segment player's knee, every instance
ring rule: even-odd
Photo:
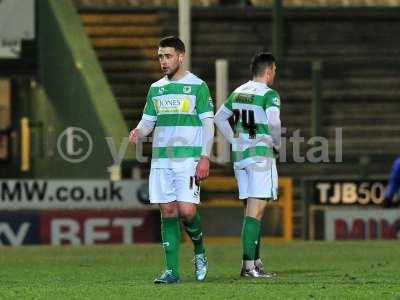
[[[196,206],[192,205],[194,206],[188,206],[180,207],[179,210],[179,214],[181,218],[185,220],[189,220],[193,218],[195,216],[196,212]]]
[[[161,207],[161,213],[162,217],[166,218],[171,217],[177,217],[178,215],[178,211],[176,206],[174,205],[164,205],[162,206]]]
[[[254,218],[258,220],[261,220],[264,214],[265,213],[261,210],[257,209],[253,209],[251,210],[247,210],[246,212],[246,216],[248,216]]]
[[[249,198],[247,202],[246,211],[246,215],[257,219],[260,220],[262,219],[266,206],[266,199]]]
[[[264,210],[260,209],[261,210],[256,211],[255,215],[256,219],[261,220],[264,214]]]

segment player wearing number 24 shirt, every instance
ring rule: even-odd
[[[259,53],[252,58],[251,66],[252,80],[236,88],[220,108],[215,116],[215,122],[218,128],[224,136],[232,145],[232,157],[234,164],[234,171],[238,186],[240,199],[244,200],[245,208],[241,237],[243,252],[241,276],[252,277],[271,277],[276,274],[265,271],[259,254],[260,250],[261,222],[267,201],[278,200],[278,177],[274,155],[280,148],[281,125],[280,118],[280,98],[278,93],[269,86],[273,84],[276,70],[275,59],[271,53]]]

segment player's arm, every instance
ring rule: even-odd
[[[138,138],[142,138],[150,134],[154,128],[155,124],[157,120],[157,113],[153,102],[150,95],[150,90],[147,96],[147,99],[142,118],[138,125],[137,124],[136,128],[131,131],[129,137],[129,141],[131,144],[135,144],[137,142]]]
[[[229,122],[229,118],[233,115],[232,108],[232,94],[219,109],[215,116],[214,120],[217,127],[221,133],[225,138],[227,140],[231,143],[232,143],[234,137],[234,133]]]
[[[266,113],[270,135],[272,139],[273,148],[277,151],[281,148],[281,131],[280,108],[280,99],[279,95],[276,91],[272,91],[267,94],[267,104]]]
[[[209,171],[210,165],[209,156],[210,158],[213,143],[214,131],[214,122],[213,118],[205,118],[201,119],[202,125],[202,149],[201,156],[196,169],[196,179],[200,181],[206,179],[209,175]]]
[[[202,151],[201,156],[209,158],[211,154],[213,142],[214,134],[214,122],[213,118],[206,118],[201,120],[202,124]]]
[[[213,143],[214,131],[214,123],[213,121],[214,117],[212,99],[207,85],[204,82],[198,92],[196,99],[196,110],[198,114],[200,120],[202,124],[202,149],[201,156],[196,169],[196,178],[200,181],[206,179],[209,175],[209,170],[210,166],[209,157],[210,157]]]
[[[267,108],[266,113],[268,121],[268,126],[271,138],[272,138],[272,142],[273,146],[274,149],[279,150],[281,146],[281,128],[280,111],[274,107],[269,107],[271,108]]]
[[[136,128],[131,131],[129,137],[129,142],[133,144],[137,144],[136,143],[139,138],[142,138],[148,136],[153,130],[156,122],[154,121],[150,121],[145,119],[141,119],[141,120],[137,126],[136,127]]]

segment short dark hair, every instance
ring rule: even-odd
[[[185,52],[185,46],[181,39],[175,36],[169,36],[162,38],[159,42],[159,47],[171,47],[175,49],[176,51],[181,52]]]
[[[271,53],[267,52],[262,52],[253,56],[250,67],[252,76],[261,76],[265,72],[265,68],[270,67],[274,64],[275,64],[275,59],[273,55]]]

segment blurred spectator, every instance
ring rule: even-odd
[[[398,198],[399,200],[400,179],[400,157],[398,157],[395,161],[393,165],[388,184],[385,191],[385,202],[384,200],[385,207],[392,207],[395,203],[394,199],[396,195],[397,200]],[[396,201],[397,206],[398,205],[399,201]]]

